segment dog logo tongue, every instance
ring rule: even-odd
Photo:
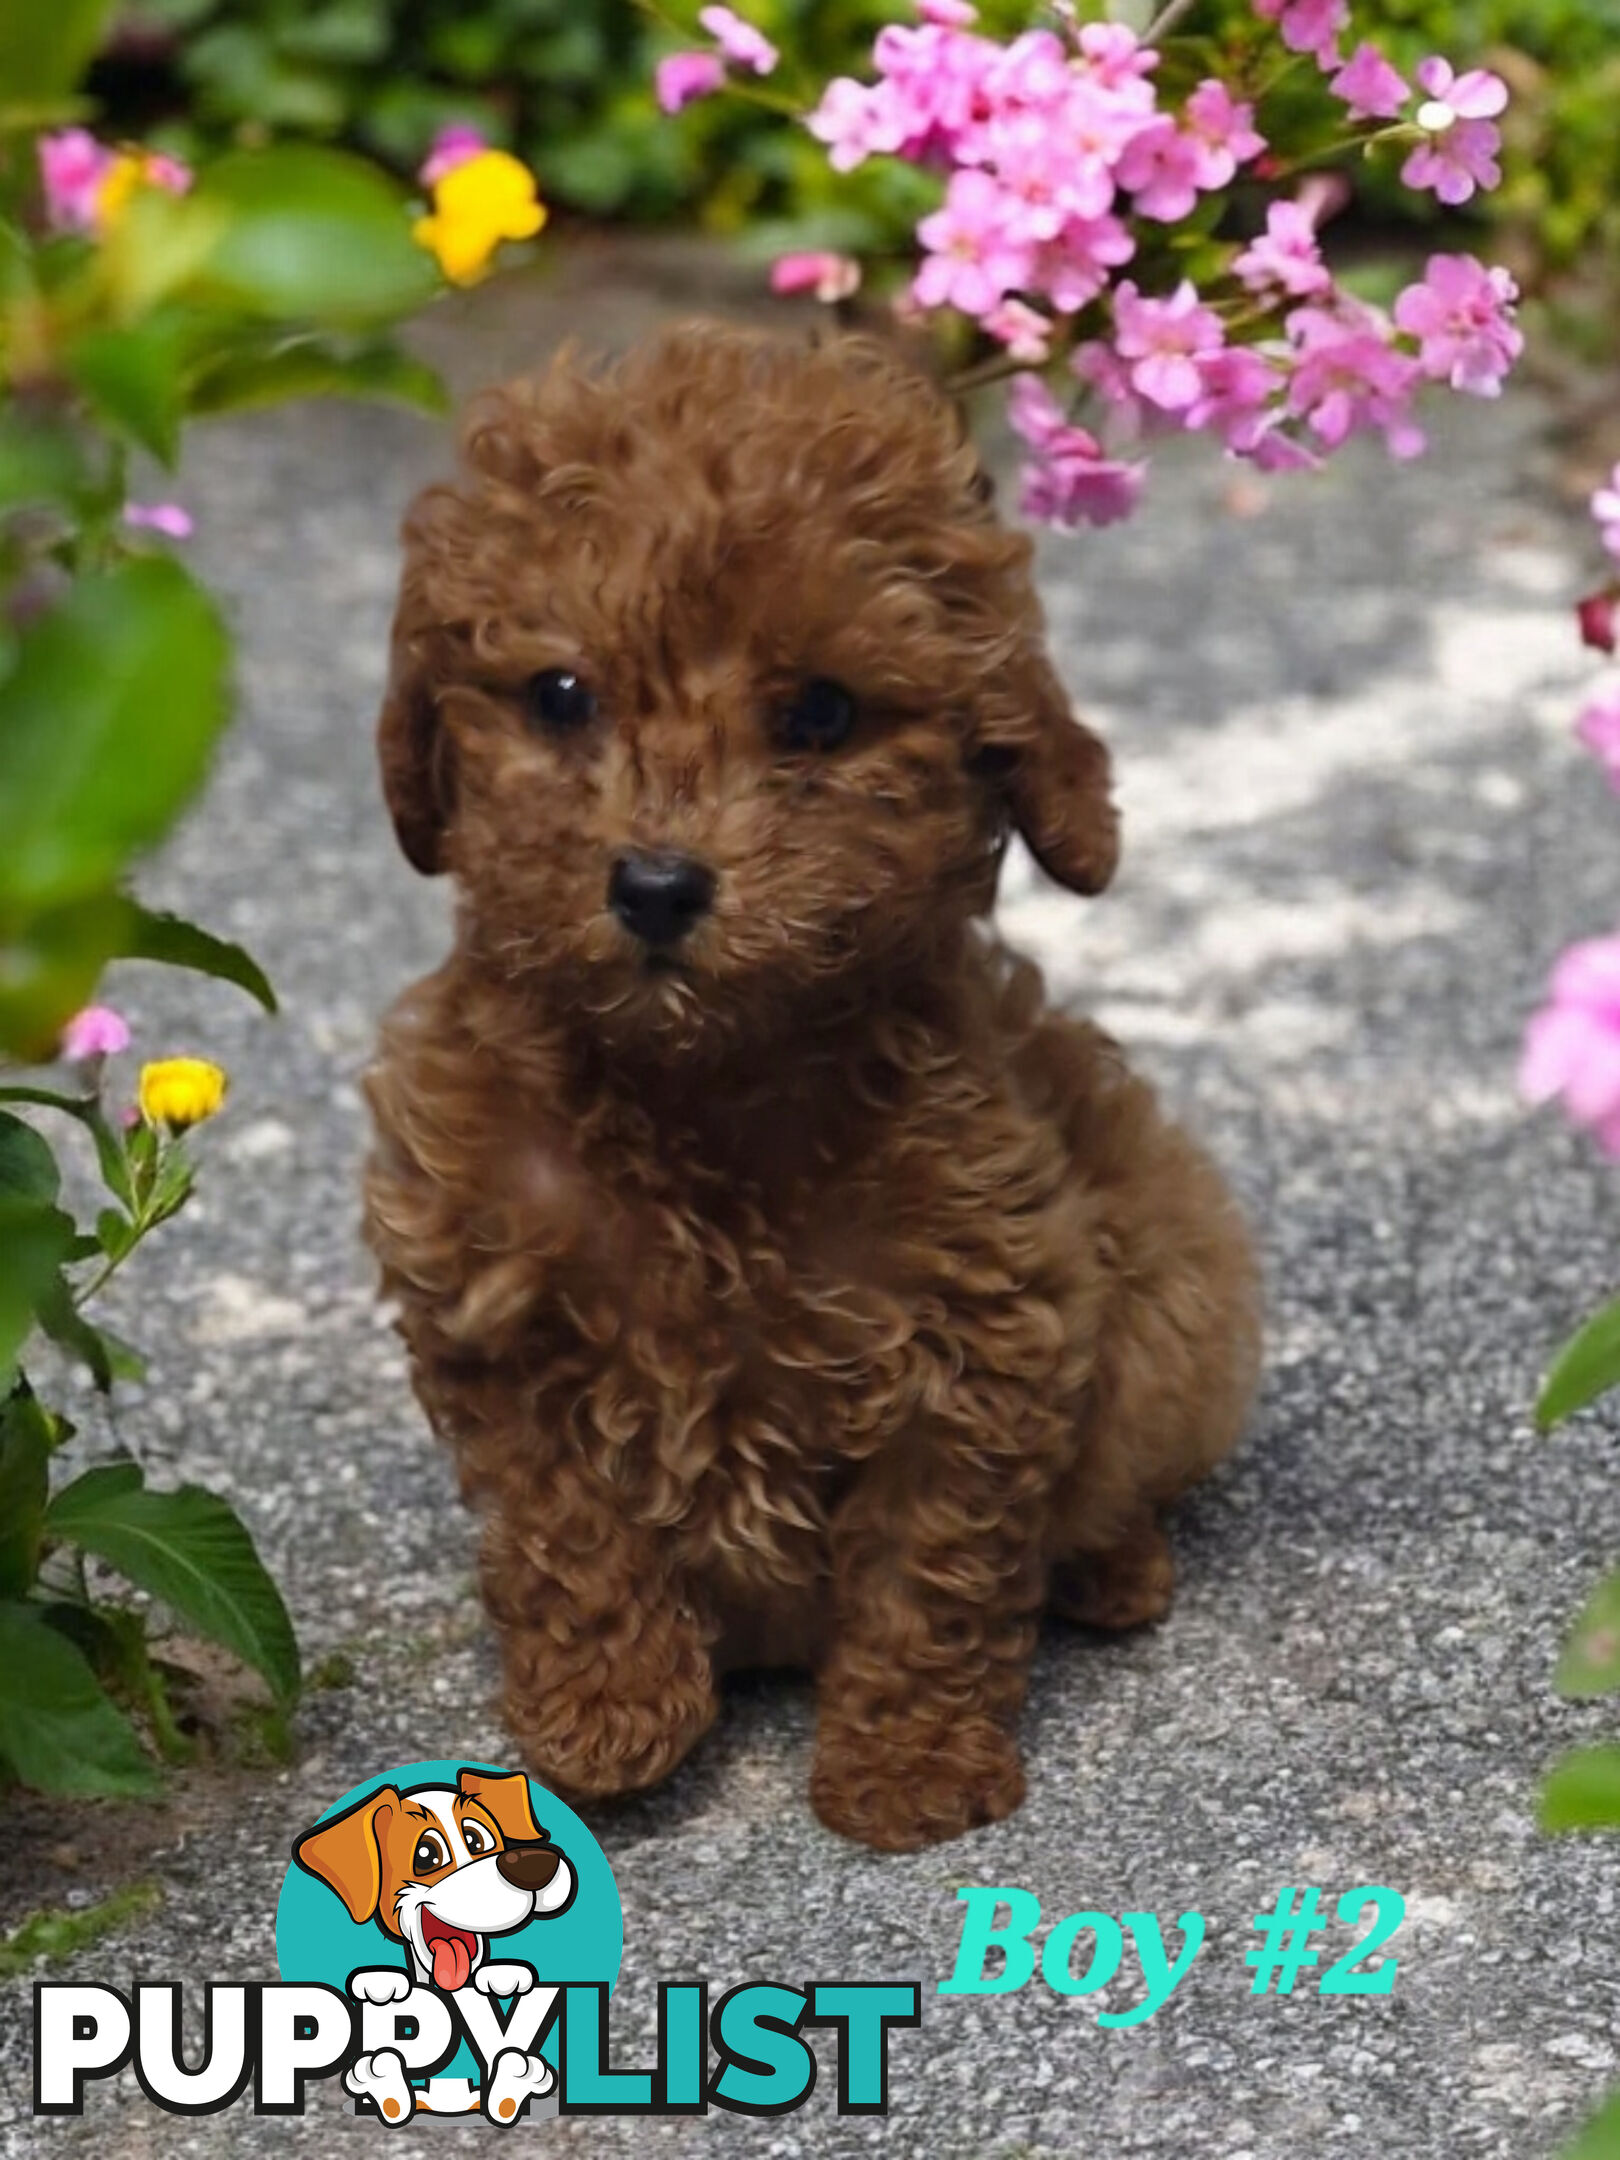
[[[423,1922],[424,1941],[431,1957],[433,1984],[442,1992],[453,1993],[465,1986],[471,1972],[475,1940],[467,1931],[448,1927],[433,1915],[425,1914]]]

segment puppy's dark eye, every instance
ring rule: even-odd
[[[526,708],[532,724],[551,731],[566,733],[582,728],[594,717],[598,705],[594,693],[581,676],[571,670],[554,669],[545,671],[532,678],[526,689]]]
[[[417,1840],[412,1857],[412,1871],[418,1875],[431,1873],[448,1865],[449,1853],[444,1840],[438,1832],[430,1830],[424,1832]]]
[[[846,687],[830,678],[814,678],[805,683],[790,700],[778,709],[775,723],[777,738],[783,747],[792,751],[831,751],[841,746],[851,735],[859,713],[856,699]]]
[[[490,1848],[492,1842],[480,1826],[474,1821],[469,1820],[462,1825],[464,1841],[470,1854],[478,1856]]]

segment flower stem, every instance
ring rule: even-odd
[[[1159,43],[1192,9],[1197,0],[1169,0],[1167,4],[1153,20],[1142,35],[1141,43],[1147,47]]]
[[[1011,378],[1028,371],[1027,364],[1007,354],[1001,354],[960,372],[947,380],[946,387],[951,394],[960,396]]]

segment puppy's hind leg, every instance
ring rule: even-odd
[[[1129,1071],[1116,1047],[1092,1028],[1056,1020],[1039,1038],[1042,1077],[1054,1095],[1076,1167],[1093,1200],[1096,1240],[1104,1277],[1092,1377],[1081,1409],[1080,1449],[1056,1499],[1049,1602],[1056,1611],[1089,1625],[1122,1629],[1162,1618],[1170,1602],[1174,1574],[1159,1510],[1221,1462],[1237,1442],[1252,1399],[1259,1359],[1259,1287],[1249,1236],[1223,1179],[1196,1143],[1160,1114],[1149,1086]]]

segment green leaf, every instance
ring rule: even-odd
[[[0,690],[0,907],[40,909],[96,893],[113,882],[131,857],[159,840],[200,784],[227,711],[228,640],[214,605],[175,561],[152,557],[79,582],[63,602],[25,633],[16,670]]]
[[[99,1212],[96,1221],[96,1237],[101,1250],[106,1257],[116,1260],[122,1259],[132,1247],[135,1237],[134,1229],[127,1216],[119,1208],[107,1207]]]
[[[126,937],[129,903],[116,892],[102,892],[38,914],[6,935],[5,868],[0,860],[0,1052],[23,1063],[46,1063],[55,1056],[63,1024],[90,999],[106,963]],[[6,745],[0,741],[0,770],[4,769]],[[5,709],[5,691],[0,688],[0,713]],[[0,829],[6,822],[0,805]]]
[[[104,1394],[110,1392],[113,1379],[111,1359],[98,1331],[79,1313],[70,1284],[62,1274],[45,1287],[37,1303],[36,1316],[42,1331],[56,1344],[88,1369],[98,1390]]]
[[[60,1176],[54,1153],[46,1139],[32,1126],[10,1112],[0,1111],[0,1196],[19,1197],[49,1204],[58,1199]]]
[[[1620,2160],[1620,2094],[1610,2100],[1595,2118],[1586,2124],[1572,2143],[1563,2149],[1560,2160]]]
[[[1544,1830],[1559,1832],[1620,1827],[1620,1746],[1600,1745],[1572,1752],[1556,1765],[1545,1780],[1540,1797],[1538,1818]]]
[[[18,1386],[0,1407],[0,1596],[15,1597],[31,1589],[37,1573],[43,1521],[48,1495],[48,1465],[52,1449],[49,1420],[29,1389]]]
[[[79,1796],[121,1795],[150,1796],[161,1790],[159,1774],[141,1749],[132,1728],[107,1697],[82,1654],[26,1603],[0,1602],[0,1754],[23,1783],[43,1792]]]
[[[406,198],[375,168],[345,153],[308,146],[284,145],[226,157],[213,166],[198,188],[198,199],[230,213],[227,227],[207,266],[207,281],[229,300],[262,318],[285,321],[311,320],[336,327],[376,323],[413,313],[436,295],[440,283],[432,258],[412,240]]]
[[[242,946],[223,940],[176,915],[150,912],[136,903],[132,908],[130,933],[120,950],[121,957],[140,958],[190,970],[231,983],[247,992],[269,1013],[278,1011],[275,993],[263,971]]]
[[[76,1229],[70,1217],[58,1209],[26,1196],[0,1194],[0,1388],[10,1388],[16,1359],[32,1327],[40,1300],[47,1296],[70,1252]]]
[[[0,0],[0,96],[7,107],[55,100],[74,89],[102,43],[117,0]]]
[[[163,1493],[145,1490],[142,1470],[134,1463],[117,1463],[89,1469],[52,1499],[46,1518],[46,1536],[64,1538],[98,1555],[140,1588],[163,1600],[185,1624],[226,1648],[264,1676],[281,1702],[291,1702],[299,1688],[297,1646],[283,1602],[239,1518],[224,1500],[192,1484]]]
[[[1535,1408],[1536,1423],[1544,1431],[1583,1409],[1620,1382],[1620,1300],[1616,1300],[1590,1319],[1565,1346],[1556,1359]]]
[[[1566,1698],[1587,1699],[1620,1690],[1620,1573],[1615,1573],[1599,1586],[1582,1612],[1564,1648],[1555,1673],[1555,1689]]]
[[[270,350],[227,355],[199,375],[190,389],[190,410],[200,415],[259,407],[301,398],[338,396],[399,402],[433,413],[444,413],[450,401],[441,378],[433,368],[388,346],[371,346],[345,354],[313,340],[298,340]]]
[[[0,512],[49,504],[70,504],[83,481],[82,462],[77,444],[68,429],[36,412],[25,417],[12,405],[0,411]]]
[[[172,298],[184,298],[201,275],[228,228],[228,217],[220,207],[201,200],[195,191],[179,197],[159,187],[139,190],[100,245],[99,257],[115,319],[123,325],[134,325]]]
[[[95,328],[79,338],[67,354],[67,370],[101,417],[170,469],[178,456],[180,422],[183,414],[182,354],[173,324],[144,323],[130,328]]]

